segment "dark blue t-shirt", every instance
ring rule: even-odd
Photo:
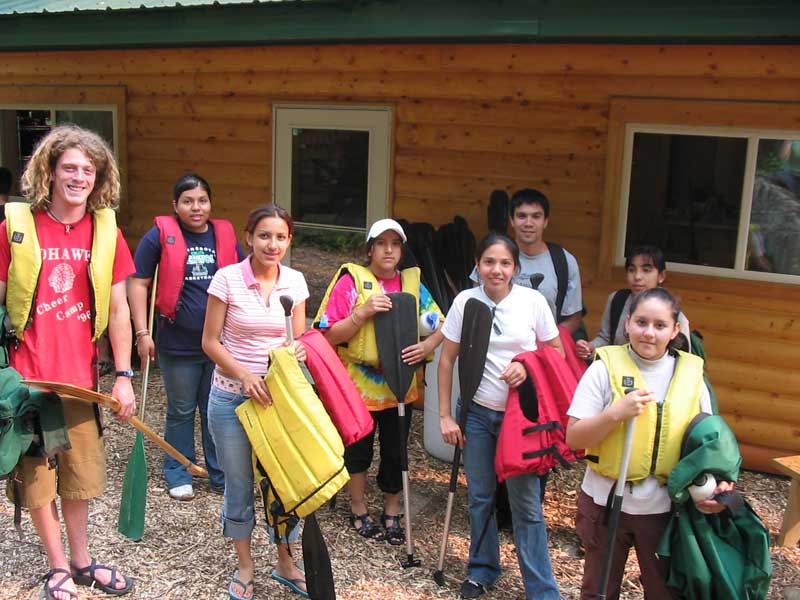
[[[159,318],[156,344],[160,352],[180,356],[203,356],[201,341],[207,303],[207,289],[217,269],[216,247],[213,226],[210,222],[206,232],[200,233],[191,232],[180,226],[188,249],[183,283],[174,323],[164,317]],[[152,278],[161,257],[160,232],[155,226],[142,237],[134,256],[136,272],[132,277],[143,278]],[[237,252],[241,261],[245,256],[241,245],[237,243]]]

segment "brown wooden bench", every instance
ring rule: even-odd
[[[787,507],[784,516],[781,530],[777,542],[778,546],[791,547],[797,544],[800,539],[800,455],[773,458],[773,461],[781,473],[788,475],[791,479]]]

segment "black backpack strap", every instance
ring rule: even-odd
[[[616,333],[621,317],[624,306],[632,291],[628,288],[617,290],[614,295],[611,301],[610,312],[610,338],[609,343],[613,345]]]
[[[557,292],[555,304],[556,310],[556,321],[559,323],[563,321],[562,310],[566,295],[568,280],[568,268],[566,254],[563,248],[559,245],[554,243],[546,242],[550,254],[557,280]]]

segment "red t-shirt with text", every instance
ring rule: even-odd
[[[44,212],[35,211],[34,218],[43,260],[33,308],[33,322],[24,332],[24,339],[16,350],[11,346],[10,364],[26,378],[63,382],[90,388],[94,386],[93,360],[96,348],[92,342],[91,296],[89,278],[89,264],[92,243],[93,223],[91,215],[87,213],[83,219],[69,226],[57,222]],[[112,280],[115,285],[136,271],[130,251],[120,231],[118,230]],[[0,280],[7,281],[10,261],[10,249],[6,227],[7,221],[0,224]]]

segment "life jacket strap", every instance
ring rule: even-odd
[[[541,431],[559,430],[563,430],[563,429],[560,423],[556,421],[551,421],[546,423],[532,426],[523,429],[521,434],[526,435]]]

